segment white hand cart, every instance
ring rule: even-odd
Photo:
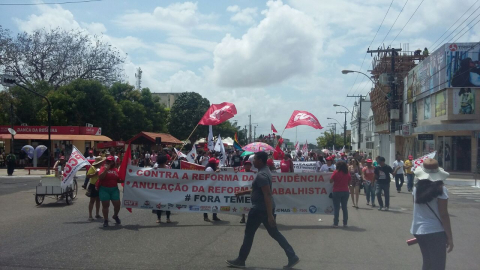
[[[59,178],[52,175],[53,176],[45,176],[41,177],[40,183],[36,188],[35,199],[36,205],[41,205],[43,202],[46,196],[57,200],[62,197],[64,197],[66,201],[67,205],[70,205],[77,195],[78,189],[77,181],[77,177],[75,176],[73,181],[71,185],[66,187],[66,189],[61,187],[61,181]]]

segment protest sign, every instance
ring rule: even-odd
[[[223,172],[216,173],[195,171],[145,168],[134,167],[130,166],[126,178],[122,203],[124,207],[157,210],[166,210],[182,212],[207,212],[237,214],[247,213],[251,207],[251,200],[250,196],[235,197],[235,192],[250,189],[255,173],[245,173]],[[272,193],[275,201],[277,214],[333,214],[333,201],[328,197],[332,190],[332,185],[329,181],[331,173],[314,174],[294,173],[272,174]]]
[[[205,166],[193,163],[188,162],[181,160],[180,163],[180,168],[183,170],[192,170],[201,171],[205,171]]]

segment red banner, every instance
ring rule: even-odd
[[[233,116],[237,114],[236,106],[232,103],[224,102],[220,104],[212,104],[202,118],[199,123],[201,125],[217,125],[222,123],[233,117]]]
[[[271,129],[273,133],[278,133],[273,124],[271,124]]]
[[[191,163],[181,160],[181,169],[184,170],[190,170],[205,171],[205,166],[200,165],[193,163]]]
[[[307,125],[312,127],[316,129],[321,129],[323,128],[316,117],[312,114],[306,111],[301,111],[295,110],[292,115],[285,129],[292,128],[301,125]]]

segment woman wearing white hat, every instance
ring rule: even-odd
[[[415,188],[413,190],[414,202],[413,220],[411,228],[411,233],[416,237],[422,253],[424,270],[431,269],[440,270],[445,269],[446,259],[446,253],[452,251],[453,247],[453,240],[448,209],[448,192],[442,181],[450,175],[438,166],[438,162],[434,159],[426,159],[423,164],[415,169],[414,173],[418,181]]]

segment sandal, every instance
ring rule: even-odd
[[[99,219],[104,218],[102,216],[98,215],[95,216],[96,219]]]
[[[159,219],[157,219],[156,223],[161,223],[161,220]]]
[[[204,221],[209,222],[210,222],[212,221],[208,218],[204,218]]]
[[[167,219],[166,223],[171,223],[170,219]]]

